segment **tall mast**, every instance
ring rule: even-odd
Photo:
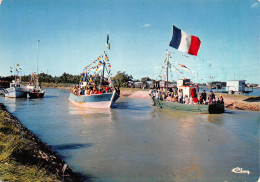
[[[106,54],[104,50],[103,62],[102,60],[103,68],[101,78],[100,86],[102,86],[104,81],[104,77],[105,65],[106,64],[104,60],[105,58],[105,56]]]
[[[166,54],[167,52],[166,63],[166,70],[167,74],[166,72],[167,76],[167,93],[168,91],[168,72],[169,58],[169,53],[167,49]]]
[[[36,75],[38,75],[38,62],[39,48],[39,44],[40,40],[38,40],[37,43],[37,71]]]
[[[38,76],[38,63],[39,49],[39,44],[40,40],[38,40],[37,43],[37,67],[36,80],[36,89],[38,90],[39,89]]]

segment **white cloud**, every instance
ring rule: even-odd
[[[251,5],[252,8],[255,8],[259,6],[260,2],[260,0],[256,0],[258,1],[253,3]]]
[[[140,26],[144,27],[150,27],[152,25],[148,24],[144,24]]]

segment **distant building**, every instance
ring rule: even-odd
[[[226,84],[226,91],[241,92],[245,92],[245,86],[246,88],[245,80],[228,80]]]
[[[155,84],[156,88],[167,88],[167,82],[165,81],[156,81]],[[174,88],[175,87],[175,83],[174,85],[175,82],[170,82],[169,80],[168,84],[168,88]]]
[[[134,88],[142,88],[143,87],[143,83],[141,82],[134,82]]]
[[[153,88],[155,84],[155,81],[153,80],[149,81],[146,81],[146,88]]]
[[[134,87],[134,82],[132,81],[128,81],[127,87],[130,88],[134,88],[135,86]]]
[[[221,89],[224,87],[226,87],[226,82],[214,81],[215,82],[211,82],[210,84],[212,88]]]

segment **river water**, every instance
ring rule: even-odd
[[[211,115],[169,111],[152,107],[150,100],[122,97],[117,102],[117,108],[111,109],[83,109],[69,103],[69,90],[55,89],[46,89],[46,96],[42,99],[15,99],[0,97],[0,102],[4,103],[9,111],[19,118],[21,122],[55,150],[74,170],[90,177],[92,181],[218,181],[257,181],[259,177],[259,112],[229,110],[225,113]],[[250,171],[250,174],[235,174],[231,170],[237,167]]]

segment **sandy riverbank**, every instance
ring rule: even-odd
[[[234,95],[228,95],[224,94],[221,96],[223,96],[226,108],[233,108],[241,110],[247,110],[256,111],[260,111],[260,96],[252,96]]]
[[[3,104],[0,103],[0,169],[0,181],[67,181],[71,182],[78,181],[83,181],[83,177],[78,174],[71,169],[56,153],[52,151],[50,147],[44,143],[36,136],[31,132],[15,117],[8,112]]]

